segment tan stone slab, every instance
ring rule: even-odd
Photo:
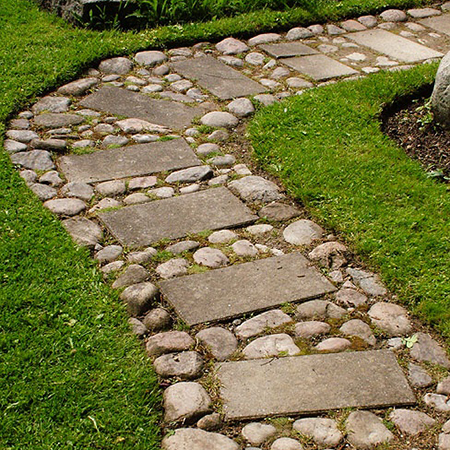
[[[114,236],[118,239],[121,244],[131,247],[147,246],[163,239],[175,239],[183,237],[189,234],[198,233],[202,231],[220,229],[252,223],[258,218],[236,197],[226,188],[220,187],[172,198],[126,207],[113,211],[99,213],[99,217]]]
[[[309,415],[348,407],[369,408],[381,408],[395,406],[412,405],[417,401],[393,353],[387,350],[352,352],[329,354],[322,354],[274,359],[253,360],[218,363],[215,367],[217,376],[221,386],[220,394],[223,401],[223,411],[227,420],[253,419],[281,415]]]
[[[60,158],[58,164],[61,170],[69,181],[90,183],[151,174],[166,171],[181,169],[200,165],[201,162],[184,139],[174,139],[174,140],[135,145],[122,148],[93,152],[89,154],[64,156]]]
[[[288,302],[292,302],[316,297],[335,290],[334,286],[314,268],[310,266],[308,260],[299,253],[294,252],[284,256],[268,258],[260,260],[165,281],[159,284],[165,298],[174,308],[184,321],[190,325],[213,321],[218,321],[239,316],[245,313],[264,310]]]
[[[318,54],[320,55],[313,55],[300,57],[288,58],[283,60],[283,63],[303,74],[317,81],[321,81],[344,76],[354,75],[358,74],[358,72],[347,66],[324,55]]]
[[[419,21],[419,23],[423,25],[450,36],[450,14],[445,14],[440,16],[427,18]]]
[[[210,56],[201,57],[177,62],[171,65],[177,72],[186,77],[197,81],[199,85],[208,90],[213,94],[223,100],[263,93],[267,90],[260,84],[232,68]]]
[[[411,63],[444,56],[443,54],[427,47],[385,30],[377,29],[373,29],[349,34],[346,36],[350,39],[361,45],[365,46],[377,52],[402,62]]]
[[[318,51],[304,44],[297,42],[286,42],[288,43],[269,44],[265,44],[258,46],[263,50],[273,57],[278,59],[279,58],[285,58],[289,57],[311,55],[320,53]]]
[[[89,108],[107,113],[130,118],[138,118],[156,124],[165,126],[174,129],[181,129],[190,125],[193,119],[204,114],[206,109],[196,106],[191,106],[180,103],[174,101],[153,99],[145,95],[116,87],[110,86],[103,86],[103,87],[80,102],[83,107]]]

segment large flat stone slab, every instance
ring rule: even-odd
[[[284,303],[312,298],[335,290],[334,286],[314,268],[310,266],[306,258],[299,253],[294,252],[280,257],[273,257],[198,274],[177,278],[160,283],[161,291],[183,320],[190,325],[231,318],[250,312],[254,312],[270,308]]]
[[[103,86],[103,87],[80,102],[83,107],[89,108],[111,114],[132,118],[138,118],[156,124],[165,126],[174,129],[180,129],[190,125],[193,119],[204,114],[205,110],[200,107],[187,105],[168,100],[161,100],[153,99],[145,95],[112,86]]]
[[[172,64],[173,69],[185,77],[197,80],[198,84],[223,100],[227,100],[233,98],[259,94],[267,91],[262,85],[252,80],[241,73],[210,56],[205,56],[197,58],[181,61]]]
[[[127,147],[95,152],[90,154],[62,156],[57,163],[69,182],[83,182],[90,183],[143,175],[186,168],[200,165],[201,162],[184,139],[173,139],[175,140],[135,145]]]
[[[392,58],[402,62],[412,63],[443,56],[443,54],[427,47],[385,30],[377,29],[375,30],[369,30],[348,34],[347,37],[359,44],[367,47],[379,53],[384,54]]]
[[[347,66],[324,55],[311,55],[307,56],[297,57],[284,59],[283,63],[303,74],[304,74],[317,81],[327,80],[333,78],[358,74],[358,72]]]
[[[419,23],[423,25],[431,28],[437,31],[445,34],[450,35],[450,14],[445,14],[441,16],[427,18],[419,21]]]
[[[258,46],[263,50],[273,57],[278,59],[279,58],[285,58],[289,57],[311,55],[320,53],[318,51],[304,44],[297,42],[286,42],[288,43],[269,44],[265,44]]]
[[[163,239],[173,239],[180,238],[192,233],[197,233],[202,231],[220,229],[252,223],[258,218],[236,197],[227,188],[221,187],[181,196],[123,208],[113,211],[98,214],[100,218],[115,237],[124,245],[131,247],[147,246]]]
[[[410,405],[415,404],[415,397],[393,353],[387,350],[312,355],[272,359],[252,360],[220,363],[216,364],[216,373],[221,385],[221,396],[223,400],[223,410],[227,420],[249,419],[280,415],[308,415],[348,407],[373,408],[393,406]]]

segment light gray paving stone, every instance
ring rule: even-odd
[[[439,394],[450,395],[450,377],[446,377],[438,383],[436,390],[437,393]]]
[[[217,111],[213,111],[204,115],[200,120],[202,124],[213,127],[217,127],[232,128],[236,126],[239,122],[237,118],[231,114],[226,112]]]
[[[139,133],[146,131],[153,133],[167,134],[171,132],[170,128],[161,125],[153,124],[147,121],[140,119],[132,118],[128,118],[116,122],[116,124],[120,129],[126,133],[134,134]],[[96,130],[94,127],[94,131]]]
[[[336,447],[343,439],[343,435],[339,430],[335,421],[327,418],[303,418],[305,419],[300,419],[294,422],[293,429],[303,435],[312,439],[319,448],[327,448]]]
[[[307,27],[314,35],[319,35],[324,33],[324,29],[322,25],[318,24],[314,24]]]
[[[355,411],[350,414],[346,422],[347,440],[357,449],[370,449],[379,444],[390,442],[395,436],[386,428],[381,419],[371,412],[365,411]]]
[[[252,114],[255,110],[254,106],[250,100],[246,98],[240,98],[234,100],[227,105],[227,109],[233,114],[239,117],[246,117]]]
[[[257,217],[225,188],[216,188],[146,204],[130,206],[114,211],[99,213],[99,217],[122,244],[129,246],[138,246],[149,245],[164,238],[175,239],[206,230],[211,230],[234,226],[249,224],[255,221]]]
[[[313,84],[303,79],[296,77],[291,77],[286,80],[286,84],[290,87],[294,89],[305,89],[313,87]]]
[[[347,20],[341,23],[341,27],[345,30],[349,32],[360,31],[366,30],[366,26],[356,20],[352,20]]]
[[[132,252],[127,255],[127,259],[129,263],[143,264],[147,263],[151,261],[153,257],[157,255],[157,250],[151,247],[141,251],[133,252]]]
[[[415,398],[392,352],[387,350],[375,351],[357,352],[289,357],[272,360],[261,360],[226,362],[216,364],[217,376],[221,383],[221,396],[224,401],[223,409],[226,420],[237,420],[262,417],[273,415],[308,414],[348,407],[378,407],[398,405],[410,405],[415,403]]]
[[[127,58],[123,57],[117,57],[102,61],[99,66],[100,71],[106,74],[116,74],[121,75],[126,74],[132,70],[134,65],[132,61]]]
[[[353,268],[347,268],[347,272],[352,278],[355,283],[366,293],[370,295],[377,296],[382,296],[387,294],[387,290],[382,284],[378,275],[374,274],[374,273]]]
[[[121,260],[118,260],[105,265],[100,269],[104,276],[106,276],[110,274],[115,273],[121,270],[125,264],[125,262]]]
[[[314,55],[290,58],[283,60],[283,63],[297,71],[317,81],[325,81],[334,78],[352,75],[358,75],[357,71],[324,55],[318,55]]]
[[[247,43],[251,46],[259,45],[260,44],[264,44],[277,41],[281,39],[281,38],[280,34],[274,33],[264,33],[266,34],[261,34],[249,39]]]
[[[46,112],[57,113],[68,112],[71,101],[69,98],[65,97],[47,96],[38,101],[32,108],[33,113],[36,114],[46,111]]]
[[[22,130],[26,130],[30,128],[30,121],[24,118],[18,118],[20,119],[15,119],[11,120],[10,125],[11,128],[16,129]]]
[[[166,183],[191,183],[209,178],[214,174],[210,166],[206,165],[202,165],[200,166],[194,167],[177,171],[172,173],[165,179]]]
[[[297,306],[296,314],[296,318],[301,319],[299,320],[316,318],[325,319],[330,318],[335,319],[339,319],[346,314],[346,310],[328,301],[324,300],[311,300]]]
[[[62,86],[57,90],[58,94],[67,95],[79,96],[84,94],[90,89],[98,84],[98,78],[84,78],[72,82]]]
[[[375,16],[369,15],[364,15],[366,16],[362,16],[357,19],[358,21],[368,28],[372,28],[376,26],[377,24],[377,19]]]
[[[196,59],[183,61],[172,64],[172,68],[187,78],[196,79],[198,84],[223,100],[227,100],[239,97],[258,94],[267,91],[264,87],[232,68],[210,56],[205,56]]]
[[[380,302],[375,304],[374,304],[368,312],[368,314],[373,324],[389,335],[394,337],[406,335],[410,333],[412,329],[411,321],[408,318],[407,312],[402,306],[384,302]]]
[[[94,222],[90,220],[83,217],[75,217],[77,218],[72,218],[62,221],[62,224],[67,231],[71,236],[75,243],[81,246],[85,246],[89,248],[93,248],[102,240],[103,236],[101,228]]]
[[[345,33],[345,30],[333,24],[327,24],[326,27],[327,33],[331,36],[335,36],[340,35]]]
[[[143,322],[147,329],[154,332],[162,330],[169,327],[171,322],[171,318],[169,314],[165,309],[161,308],[156,308],[147,312],[143,318]]]
[[[265,56],[263,54],[256,52],[252,52],[248,54],[247,54],[245,58],[245,61],[250,64],[256,66],[262,66],[264,63]]]
[[[447,15],[444,14],[444,15],[436,17],[431,17],[420,20],[419,19],[419,23],[425,26],[433,29],[441,33],[443,33],[447,35],[450,35],[450,22]]]
[[[150,282],[139,282],[129,286],[121,293],[120,298],[122,300],[127,304],[127,311],[131,316],[136,317],[143,315],[148,310],[158,294],[158,288]]]
[[[340,332],[347,336],[353,336],[358,337],[363,340],[368,344],[372,346],[376,344],[376,339],[369,325],[359,319],[353,319],[344,323],[340,328]]]
[[[44,174],[39,178],[39,182],[45,184],[47,184],[53,187],[58,187],[62,185],[63,181],[60,177],[57,171],[49,171]]]
[[[230,357],[237,349],[237,340],[231,332],[221,327],[211,327],[200,331],[196,336],[197,340],[206,346],[213,356],[219,361],[223,361]]]
[[[163,171],[180,169],[199,165],[200,161],[183,138],[173,140],[143,144],[139,144],[127,147],[103,151],[82,155],[72,155],[64,156],[59,159],[59,165],[67,180],[88,183],[149,174]]]
[[[114,208],[120,207],[122,203],[112,198],[103,198],[95,205],[89,210],[89,213],[95,213],[103,209]]]
[[[309,245],[315,240],[321,238],[323,234],[323,230],[320,226],[313,222],[309,220],[304,219],[300,219],[287,226],[283,232],[283,236],[286,241],[291,244],[296,245]]]
[[[433,384],[433,380],[426,370],[416,364],[410,363],[408,369],[408,378],[410,383],[413,387],[422,388],[427,387]],[[442,393],[439,390],[439,384],[438,387],[438,393]],[[450,395],[450,388],[448,393]]]
[[[208,238],[209,242],[214,244],[223,243],[227,243],[239,237],[236,233],[230,230],[219,230],[221,231],[216,231],[211,234]]]
[[[295,252],[279,257],[273,257],[216,270],[162,282],[160,286],[165,297],[174,307],[179,314],[189,325],[235,317],[248,312],[262,310],[288,302],[311,298],[335,290],[334,286],[330,283],[315,269],[309,266],[308,261],[300,254]],[[277,276],[272,276],[275,271]]]
[[[126,191],[126,185],[125,181],[121,180],[114,180],[110,181],[107,181],[97,184],[95,188],[96,192],[101,195],[109,197],[124,194]]]
[[[126,287],[143,282],[149,277],[149,273],[147,269],[137,264],[133,264],[128,266],[124,273],[117,278],[112,285],[113,289],[118,289],[122,287]]]
[[[200,184],[196,183],[183,187],[180,188],[180,194],[187,194],[196,192],[200,190]]]
[[[342,244],[338,242],[332,241],[321,244],[308,254],[308,257],[314,261],[317,261],[321,265],[333,269],[338,269],[347,262],[346,261],[345,255],[347,252],[347,248]]]
[[[226,55],[233,55],[242,53],[250,49],[245,43],[234,38],[230,37],[221,41],[216,45],[216,49]]]
[[[356,290],[344,288],[336,293],[336,301],[341,304],[347,307],[359,307],[365,305],[367,301],[367,297]]]
[[[326,334],[330,331],[331,327],[330,325],[324,322],[316,321],[308,321],[304,322],[300,322],[296,324],[294,330],[296,336],[304,339],[308,339],[324,334]]]
[[[96,92],[90,95],[80,102],[82,106],[111,114],[140,119],[156,124],[165,126],[175,129],[180,129],[184,127],[189,126],[194,118],[203,114],[205,109],[198,107],[193,107],[174,102],[153,99],[148,96],[111,86],[104,86]]]
[[[229,188],[234,191],[244,200],[250,202],[268,203],[282,198],[282,195],[279,191],[278,186],[274,183],[259,176],[250,175],[237,180],[232,181],[229,185]]]
[[[232,167],[235,163],[236,159],[233,155],[229,154],[225,154],[227,155],[220,156],[216,156],[207,160],[208,163],[218,168],[228,168]]]
[[[252,225],[246,228],[246,231],[253,235],[261,235],[269,232],[273,230],[275,228],[271,225],[267,224],[258,224],[256,225]]]
[[[293,40],[306,39],[313,36],[314,35],[311,30],[301,27],[296,27],[289,30],[286,35],[286,39],[291,41]]]
[[[61,190],[61,194],[67,197],[73,197],[78,198],[82,200],[89,201],[93,197],[94,193],[94,189],[89,184],[85,183],[74,182],[70,182],[64,186]]]
[[[72,148],[81,148],[94,147],[95,145],[94,141],[88,139],[84,139],[77,142],[75,142],[72,144]]]
[[[34,192],[39,199],[44,202],[57,196],[57,192],[54,188],[44,184],[36,183],[34,183],[29,185],[30,189]]]
[[[33,131],[27,130],[10,130],[6,132],[6,136],[10,139],[14,141],[16,141],[20,143],[26,144],[30,142],[34,139],[35,139],[39,138],[38,134]]]
[[[264,217],[270,220],[278,221],[282,221],[289,220],[296,217],[300,214],[300,210],[298,208],[288,205],[274,202],[267,205],[262,208],[258,213],[259,217]]]
[[[213,431],[218,429],[221,428],[222,424],[222,420],[219,413],[213,413],[202,417],[197,423],[197,427],[203,430],[208,431]]]
[[[154,196],[160,199],[167,199],[173,197],[175,193],[174,189],[171,187],[161,187],[151,190],[149,190],[148,193],[149,195]]]
[[[260,103],[265,106],[268,106],[278,101],[276,97],[270,94],[258,94],[260,95],[255,95],[254,98],[256,100]]]
[[[273,425],[254,422],[248,424],[244,426],[241,432],[242,436],[252,445],[260,445],[276,434],[277,430]]]
[[[52,199],[45,202],[43,206],[45,207],[55,214],[62,216],[74,216],[85,210],[86,206],[85,202],[79,199],[73,198],[59,198],[57,199]]]
[[[439,450],[450,450],[450,434],[444,433],[440,433],[439,435],[438,442]]]
[[[292,318],[279,309],[273,309],[275,310],[265,312],[247,320],[237,327],[235,331],[236,335],[239,339],[248,339],[262,333],[266,330],[275,328],[292,323],[293,322]]]
[[[157,183],[157,177],[155,176],[147,176],[143,177],[140,177],[134,178],[129,182],[128,187],[129,190],[145,189],[150,187],[154,187]]]
[[[260,45],[260,48],[271,56],[275,58],[286,58],[291,57],[318,54],[317,50],[314,49],[304,44],[297,42],[287,42],[289,43],[266,44]]]
[[[450,361],[445,350],[433,339],[428,335],[424,333],[420,332],[416,333],[417,339],[412,348],[410,353],[412,358],[420,362],[428,362],[440,365],[448,369],[450,368]]]
[[[440,412],[444,412],[445,413],[450,412],[450,400],[448,396],[439,394],[431,393],[427,393],[423,399],[426,405],[435,409]]]
[[[328,54],[331,53],[335,53],[339,51],[339,47],[338,47],[334,45],[324,44],[322,44],[317,47],[322,53]]]
[[[139,320],[133,317],[132,317],[128,319],[128,322],[133,330],[131,331],[139,337],[143,337],[147,332],[147,330],[143,323]]]
[[[231,247],[236,255],[244,257],[254,257],[258,255],[258,251],[256,248],[250,241],[246,240],[239,240],[237,241],[231,245]]]
[[[193,382],[180,382],[168,387],[163,394],[164,407],[165,413],[164,418],[166,422],[184,421],[183,423],[193,422],[211,411],[211,400],[205,389],[199,383]]]
[[[278,357],[280,354],[292,356],[300,353],[300,349],[295,344],[293,340],[289,335],[283,333],[281,334],[275,334],[258,338],[253,341],[245,347],[242,351],[243,354],[246,359],[254,359],[274,357]]]
[[[103,140],[101,146],[102,148],[121,147],[125,145],[130,141],[124,136],[107,135]]]
[[[345,350],[351,347],[351,342],[347,339],[336,337],[330,337],[321,342],[315,346],[315,349],[322,352],[340,352]]]
[[[239,445],[227,437],[221,434],[209,432],[200,429],[188,428],[176,429],[174,434],[165,437],[162,442],[162,448],[165,450],[239,450]]]
[[[200,245],[199,242],[191,240],[185,240],[187,241],[182,241],[178,243],[168,246],[165,250],[174,254],[180,254],[184,252],[193,250],[197,249]]]
[[[232,56],[221,56],[217,58],[219,59],[218,60],[223,62],[228,65],[233,67],[237,67],[239,68],[243,67],[243,63],[242,59],[237,58]]]
[[[207,247],[203,247],[196,251],[193,256],[195,262],[201,265],[212,268],[217,268],[225,266],[229,263],[229,259],[223,252],[218,249]]]
[[[122,255],[123,249],[121,246],[117,245],[110,245],[105,247],[96,253],[94,257],[99,263],[108,263],[113,261],[117,259]]]
[[[211,154],[212,153],[220,152],[220,148],[217,144],[211,143],[206,143],[199,145],[200,146],[196,149],[198,155],[203,156],[207,156]]]
[[[418,8],[414,9],[411,9],[407,10],[408,15],[409,15],[414,18],[417,19],[425,18],[433,16],[438,16],[442,14],[442,12],[437,9],[433,8]]]
[[[386,55],[398,61],[410,63],[423,61],[428,59],[441,57],[444,55],[439,52],[385,30],[376,29],[378,30],[370,30],[349,34],[348,38],[356,42],[357,44],[365,46],[375,51]]]
[[[410,436],[414,436],[425,431],[434,425],[436,421],[432,418],[423,412],[405,409],[395,409],[390,413],[389,418],[396,426],[400,431],[400,432]]]
[[[303,448],[299,441],[296,440],[291,438],[286,437],[282,437],[277,439],[271,444],[270,450],[303,450]]]
[[[176,331],[169,331],[154,335],[147,339],[146,346],[146,351],[149,356],[159,356],[166,353],[185,351],[195,344],[195,341],[186,332]]]
[[[278,80],[277,79],[283,78],[291,74],[290,70],[283,67],[277,67],[272,73],[270,76],[270,78]]]
[[[12,139],[6,139],[4,142],[4,147],[7,152],[11,154],[19,152],[26,151],[28,147],[27,146],[26,144]]]
[[[383,11],[380,15],[380,16],[384,21],[389,22],[404,22],[407,20],[407,16],[405,12],[401,10],[397,9],[390,9]]]
[[[204,363],[204,361],[200,354],[194,351],[185,351],[187,352],[175,353],[159,356],[153,363],[156,373],[160,376],[166,378],[173,377],[177,377],[184,380],[191,380],[197,378],[201,375]]]
[[[187,275],[189,265],[188,261],[182,258],[174,258],[157,266],[155,271],[161,278],[166,279],[183,275]]]
[[[136,54],[134,58],[138,64],[142,65],[146,67],[153,67],[164,62],[168,59],[164,53],[160,51],[144,51]]]
[[[41,128],[52,129],[70,126],[73,125],[78,125],[84,122],[85,118],[80,115],[75,114],[53,113],[45,113],[41,114],[34,119],[34,122],[36,126]]]

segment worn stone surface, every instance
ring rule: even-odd
[[[159,356],[166,353],[185,351],[195,344],[195,341],[186,332],[176,331],[169,331],[167,332],[159,333],[147,339],[146,346],[146,351],[149,356]]]
[[[26,151],[28,147],[27,146],[26,144],[12,139],[6,139],[4,142],[4,147],[7,152],[11,154],[19,152]]]
[[[333,269],[337,269],[341,267],[346,261],[345,256],[347,249],[344,245],[338,242],[327,242],[318,246],[312,251],[308,255],[309,258],[320,263],[322,266],[327,267]]]
[[[237,340],[231,332],[221,327],[211,327],[200,331],[196,335],[197,340],[206,346],[213,356],[219,361],[224,361],[236,351],[237,347]]]
[[[384,30],[377,29],[373,29],[350,34],[349,33],[348,38],[354,41],[358,44],[368,47],[372,50],[386,55],[389,57],[399,61],[408,63],[417,62],[433,58],[443,57],[443,54],[410,40]]]
[[[37,114],[45,111],[53,113],[57,113],[68,112],[71,101],[69,98],[65,97],[48,96],[43,98],[33,105],[32,110],[34,114]]]
[[[220,52],[224,53],[226,55],[233,55],[242,53],[250,49],[245,43],[234,38],[230,37],[223,40],[216,44],[216,49]]]
[[[61,194],[67,197],[73,197],[88,201],[93,197],[94,193],[94,189],[90,185],[86,183],[74,182],[70,182],[64,186],[61,190]]]
[[[227,256],[222,252],[218,249],[208,247],[204,247],[196,251],[193,256],[195,262],[201,265],[212,268],[217,268],[222,267],[228,264],[229,260]]]
[[[426,18],[419,21],[420,24],[424,25],[433,29],[441,33],[443,33],[447,35],[450,35],[450,24],[447,15],[441,15],[443,16]]]
[[[158,288],[153,284],[149,282],[139,282],[129,286],[121,293],[120,297],[127,305],[127,310],[130,315],[135,317],[143,315],[148,310],[158,294]]]
[[[375,304],[374,304],[368,312],[370,318],[373,324],[385,332],[390,336],[400,336],[410,334],[412,327],[411,322],[409,321],[407,312],[402,306],[384,302],[380,302]]]
[[[328,301],[322,300],[312,300],[297,306],[296,317],[301,320],[306,319],[319,318],[324,319],[328,318],[339,319],[346,314],[346,310]]]
[[[426,370],[416,364],[410,363],[408,370],[408,378],[410,383],[413,387],[422,388],[427,387],[433,384],[433,380],[431,376],[427,372]],[[439,389],[439,383],[437,391],[440,394]],[[448,393],[450,395],[450,388]]]
[[[73,198],[60,198],[48,200],[44,203],[44,207],[48,208],[52,213],[62,216],[74,216],[85,210],[86,206],[85,202],[79,199]]]
[[[95,188],[96,192],[103,196],[110,197],[124,194],[126,191],[126,184],[124,180],[113,180],[111,181],[107,181],[97,184]]]
[[[184,139],[174,139],[174,140],[136,145],[123,148],[101,151],[89,154],[64,156],[58,161],[61,169],[69,181],[88,182],[96,182],[131,176],[136,176],[199,165],[200,162]]]
[[[317,81],[323,81],[332,78],[359,74],[356,70],[355,70],[324,55],[312,55],[308,56],[303,56],[283,59],[283,63],[297,71]]]
[[[280,356],[280,354],[292,356],[297,354],[301,351],[295,344],[292,338],[288,335],[283,333],[284,334],[275,334],[258,338],[253,341],[242,350],[243,354],[246,359],[254,359]]]
[[[100,71],[106,74],[115,74],[122,75],[126,74],[132,70],[134,66],[133,62],[127,58],[123,57],[117,57],[102,61],[99,66]]]
[[[197,378],[201,375],[204,363],[204,361],[200,354],[194,351],[188,351],[186,352],[169,354],[160,356],[153,362],[154,367],[157,374],[164,378],[173,377],[177,377],[181,379],[188,379],[188,380]]]
[[[128,323],[130,324],[133,333],[140,337],[143,337],[147,332],[147,330],[144,324],[139,320],[133,317],[132,317],[128,319]]]
[[[236,70],[210,56],[204,56],[196,59],[177,62],[172,65],[173,69],[187,78],[196,79],[198,84],[223,100],[227,100],[240,97],[262,93],[267,91],[262,85],[252,80]]]
[[[209,178],[214,174],[210,166],[204,165],[194,167],[177,171],[172,173],[164,179],[168,183],[191,183]]]
[[[257,217],[225,188],[216,188],[182,196],[145,204],[126,207],[116,211],[99,213],[100,218],[121,243],[132,247],[151,244],[165,238],[176,239],[192,233],[252,223]]]
[[[47,185],[38,183],[33,183],[29,185],[30,188],[39,199],[44,202],[57,196],[57,190]]]
[[[313,355],[281,358],[269,361],[265,360],[242,361],[219,363],[216,366],[218,378],[222,384],[221,395],[224,401],[223,411],[227,420],[234,420],[280,415],[315,413],[328,410],[349,407],[376,407],[414,404],[415,398],[394,356],[391,351],[352,352],[320,355]]]
[[[318,51],[304,44],[297,42],[290,42],[286,43],[266,44],[260,45],[261,50],[262,49],[271,56],[275,58],[285,58],[299,56],[318,54]]]
[[[75,242],[76,243],[81,246],[85,246],[89,248],[92,248],[102,240],[103,236],[101,228],[94,222],[83,217],[78,217],[76,218],[71,218],[63,221],[62,224]]]
[[[446,377],[446,378],[439,382],[437,386],[436,391],[439,395],[440,394],[450,395],[450,377]]]
[[[355,411],[350,414],[346,422],[347,438],[350,443],[357,449],[370,449],[376,446],[377,444],[386,443],[392,440],[394,436],[385,426],[380,418],[368,411]]]
[[[79,96],[84,94],[90,89],[98,84],[98,79],[94,78],[84,78],[69,83],[60,87],[57,91],[59,93],[65,95]]]
[[[300,322],[295,325],[294,331],[296,336],[305,339],[309,339],[323,334],[327,334],[330,331],[331,327],[330,325],[324,322],[318,321],[308,321],[304,322]]]
[[[340,328],[341,333],[347,336],[353,336],[358,337],[363,340],[368,344],[372,346],[376,344],[376,339],[369,325],[359,319],[353,319],[344,323]]]
[[[250,444],[255,445],[261,445],[271,437],[275,435],[277,431],[273,425],[254,422],[248,424],[243,427],[242,431],[242,435]]]
[[[164,329],[168,327],[171,322],[171,318],[169,314],[165,309],[161,308],[156,308],[151,310],[146,313],[144,319],[143,317],[143,322],[146,327],[149,331],[159,331]]]
[[[412,436],[414,436],[426,430],[431,427],[435,424],[435,420],[423,412],[411,410],[403,409],[396,409],[390,413],[389,418],[396,426],[400,431],[402,433]]]
[[[198,248],[200,244],[196,241],[190,240],[185,240],[187,241],[182,241],[171,245],[166,248],[166,251],[170,252],[174,254],[180,254],[184,252],[194,250]]]
[[[31,142],[31,146],[36,149],[41,149],[56,152],[62,153],[66,150],[67,144],[65,140],[61,139],[33,139]]]
[[[197,427],[203,430],[209,431],[213,431],[218,429],[220,428],[222,424],[222,420],[219,413],[213,413],[202,417],[197,423]]]
[[[217,127],[232,128],[237,125],[239,121],[236,117],[231,114],[227,112],[216,111],[212,111],[203,116],[200,120],[202,124],[213,127]]]
[[[237,327],[235,331],[237,337],[241,339],[247,339],[258,335],[268,329],[276,328],[293,322],[291,317],[280,310],[272,310],[260,314],[252,318],[247,320]]]
[[[153,99],[147,96],[127,90],[111,86],[103,86],[103,87],[80,102],[82,106],[111,114],[128,117],[142,119],[152,123],[169,127],[173,129],[180,129],[184,127],[189,126],[194,117],[204,114],[204,109],[196,106],[194,107],[175,102]]]
[[[262,208],[258,213],[259,217],[264,217],[270,220],[278,221],[282,221],[289,220],[296,217],[300,214],[300,210],[298,208],[288,205],[274,202],[267,205]]]
[[[304,419],[300,419],[294,422],[293,429],[303,435],[310,438],[321,448],[329,448],[337,446],[343,439],[342,433],[338,430],[336,422],[334,420],[326,418],[306,418]]]
[[[444,412],[445,413],[450,412],[450,400],[447,395],[444,395],[432,393],[427,393],[424,397],[423,399],[426,405],[435,409],[440,412]]]
[[[126,133],[135,134],[145,132],[164,134],[168,134],[171,130],[164,126],[151,123],[145,120],[133,118],[128,118],[116,122],[115,125],[119,127],[123,131]],[[108,130],[106,132],[110,133],[114,130]],[[94,131],[97,131],[96,128],[95,126]]]
[[[187,428],[176,429],[173,434],[164,438],[162,442],[162,449],[167,450],[239,450],[239,445],[227,437],[221,434],[209,432],[199,429]]]
[[[309,220],[305,219],[300,219],[287,226],[283,232],[283,236],[286,241],[294,245],[307,245],[311,244],[315,240],[321,238],[323,234],[323,230],[320,226],[313,222]]]
[[[437,72],[431,100],[431,102],[433,113],[437,121],[445,128],[450,128],[450,52],[448,52],[441,61]],[[449,28],[449,34],[450,32],[450,26]]]
[[[116,289],[129,286],[143,282],[149,277],[149,272],[143,267],[137,264],[133,264],[128,266],[124,273],[117,278],[112,286],[115,290]]]
[[[182,421],[188,423],[193,421],[210,412],[211,408],[211,400],[205,389],[200,384],[193,382],[179,382],[167,388],[163,395],[165,414],[164,418],[166,422]]]
[[[161,278],[166,279],[183,275],[187,274],[189,265],[188,261],[182,258],[174,258],[157,266],[155,271]]]
[[[239,117],[246,117],[252,114],[255,110],[254,106],[250,100],[246,98],[239,98],[234,100],[227,105],[227,109],[233,114]]]
[[[129,190],[145,189],[151,187],[155,186],[157,183],[157,177],[155,176],[143,176],[145,177],[140,177],[134,178],[129,182],[128,187]]]
[[[216,231],[211,234],[208,238],[209,242],[214,244],[221,243],[227,243],[239,237],[237,234],[230,230],[219,230],[221,231]]]
[[[13,164],[17,164],[27,169],[40,171],[44,171],[49,170],[54,168],[55,166],[52,160],[51,155],[48,151],[44,150],[33,150],[31,151],[26,151],[15,153],[11,155],[11,160]]]
[[[280,257],[273,257],[194,275],[166,281],[160,284],[164,296],[174,307],[179,315],[190,325],[233,317],[249,312],[262,310],[279,305],[283,303],[317,296],[326,292],[332,292],[335,288],[313,268],[309,267],[308,261],[299,253],[291,253]],[[275,270],[277,275],[273,277]]]
[[[33,139],[37,139],[39,136],[34,131],[26,130],[10,130],[6,132],[6,136],[10,139],[21,143],[28,143],[32,141]]]
[[[365,292],[370,295],[377,296],[382,296],[387,294],[387,290],[381,283],[379,276],[370,272],[352,268],[347,268],[347,272],[352,278],[355,283]]]
[[[326,352],[338,352],[343,351],[351,347],[351,342],[347,339],[335,337],[330,338],[326,339],[317,345],[315,346],[316,350]]]
[[[258,255],[258,251],[257,249],[250,241],[246,240],[239,240],[237,241],[231,245],[231,247],[236,255],[244,257],[254,257]]]
[[[143,264],[150,262],[154,256],[158,253],[156,249],[150,247],[146,249],[141,251],[136,252],[132,252],[127,255],[127,259],[130,263]]]
[[[108,263],[113,261],[120,257],[122,253],[123,249],[121,246],[117,245],[110,245],[105,247],[96,253],[94,257],[99,263]]]
[[[365,305],[367,301],[367,297],[354,289],[343,288],[336,293],[336,301],[341,304],[347,307],[359,307]]]
[[[75,114],[53,113],[45,113],[41,114],[34,119],[35,125],[42,128],[57,128],[66,127],[72,125],[78,125],[85,121],[85,119],[83,116]]]
[[[277,439],[271,444],[270,450],[303,450],[303,448],[299,441],[296,440],[291,438],[286,437],[282,437]]]
[[[450,368],[450,360],[448,359],[446,351],[433,339],[428,335],[424,333],[420,332],[416,333],[417,339],[412,348],[410,353],[412,358],[418,361],[422,362],[422,361],[440,365],[446,368]]]
[[[274,183],[259,176],[252,176],[247,176],[229,183],[229,188],[237,193],[245,201],[253,202],[268,203],[282,198],[278,186]]]
[[[142,65],[146,67],[153,67],[164,62],[168,59],[164,53],[160,51],[143,51],[137,53],[134,58],[138,64]]]
[[[215,153],[220,151],[220,147],[216,144],[210,143],[206,143],[198,146],[197,150],[196,150],[198,155],[203,156],[207,156],[211,154],[211,153]]]

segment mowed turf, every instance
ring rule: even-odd
[[[404,96],[411,95],[433,82],[437,64],[421,66],[406,72],[379,73],[362,80],[345,82],[310,91],[261,111],[252,122],[249,129],[257,158],[265,168],[278,175],[291,194],[307,207],[313,217],[329,229],[334,231],[361,257],[368,267],[380,273],[385,283],[398,297],[401,302],[427,322],[434,324],[446,337],[450,337],[450,205],[448,186],[429,178],[418,162],[410,159],[397,145],[382,134],[379,118],[383,108]]]

